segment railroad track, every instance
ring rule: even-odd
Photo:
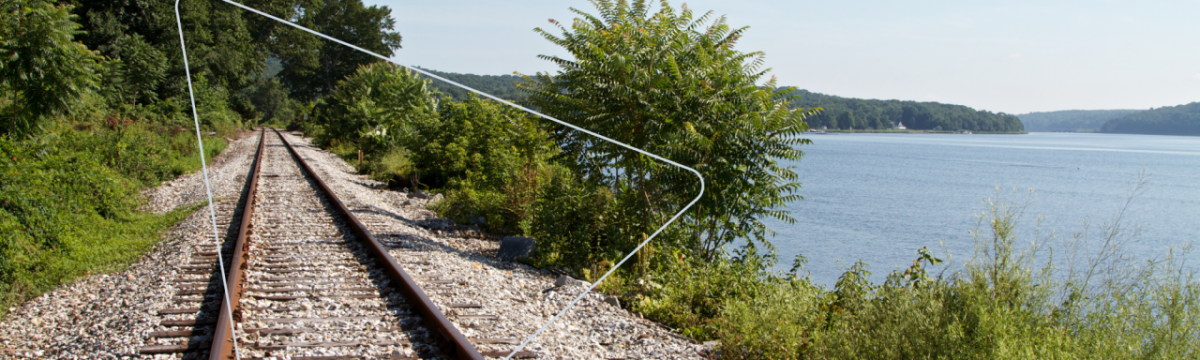
[[[346,359],[478,359],[507,356],[508,351],[496,350],[480,353],[471,342],[494,345],[513,342],[509,339],[466,339],[388,253],[388,248],[374,238],[276,130],[261,132],[257,153],[239,201],[226,200],[214,204],[219,214],[227,215],[226,239],[219,250],[215,245],[196,248],[191,263],[178,265],[176,308],[158,310],[164,330],[149,334],[151,345],[139,348],[142,355],[171,354],[185,358],[218,360],[235,359],[232,338],[236,337],[241,359],[341,360]],[[216,259],[219,252],[224,257],[230,294],[226,303]],[[455,284],[454,279],[422,278],[426,284]],[[449,308],[478,309],[478,303],[447,304]],[[537,357],[532,352],[521,352],[519,358]],[[487,320],[495,315],[477,315],[474,320]],[[234,324],[230,326],[226,312],[231,311]]]

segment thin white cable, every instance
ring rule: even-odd
[[[202,167],[213,235],[216,246],[221,283],[223,290],[224,302],[231,306],[222,306],[229,321],[231,337],[233,340],[235,359],[240,359],[240,353],[238,348],[236,332],[234,330],[234,323],[231,310],[232,306],[228,295],[229,291],[226,281],[222,251],[222,246],[215,218],[215,212],[205,158],[204,149],[196,107],[190,73],[179,8],[180,0],[176,0],[175,7],[175,12],[180,39],[186,78],[188,86],[191,108],[194,120]],[[221,341],[221,339],[215,339],[212,341]]]
[[[700,191],[696,198],[689,203],[618,263],[573,300],[563,309],[533,334],[525,340],[504,359],[508,360],[524,348],[554,322],[563,315],[600,283],[614,272],[662,231],[676,220],[702,197],[705,189],[704,179],[700,173],[694,169],[618,141],[609,138],[566,122],[469,87],[420,69],[401,64],[384,56],[274,16],[230,0],[222,0],[225,2],[243,9],[305,31],[320,37],[371,55],[383,60],[467,90],[488,98],[549,120],[570,128],[626,148],[658,160],[689,171],[696,175],[700,183]]]

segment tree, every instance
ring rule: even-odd
[[[136,105],[139,99],[144,103],[150,103],[157,100],[157,89],[163,80],[168,69],[165,55],[143,40],[142,36],[137,34],[123,36],[116,41],[108,69],[105,75],[105,94],[113,98],[115,103],[123,104]]]
[[[83,45],[72,40],[80,26],[69,12],[69,6],[56,6],[47,1],[35,0],[0,0],[0,96],[7,98],[7,102],[0,100],[0,111],[10,121],[0,121],[2,132],[10,134],[26,134],[36,129],[44,117],[68,112],[84,93],[94,88],[97,83],[98,57]]]
[[[335,91],[327,98],[328,108],[321,120],[326,130],[326,136],[331,139],[345,139],[356,144],[358,148],[370,153],[381,152],[387,148],[396,145],[403,136],[411,131],[414,124],[420,122],[426,117],[437,113],[437,93],[431,89],[429,82],[410,70],[387,63],[381,62],[361,67],[354,74],[339,82]]]
[[[540,56],[559,65],[557,75],[538,73],[519,86],[529,93],[528,103],[562,120],[695,168],[707,179],[708,189],[703,199],[683,217],[673,242],[709,260],[722,255],[721,248],[739,238],[747,238],[749,246],[765,244],[768,231],[759,219],[765,216],[791,221],[781,206],[800,197],[794,193],[800,186],[791,168],[780,166],[778,160],[798,161],[803,153],[795,147],[809,142],[799,137],[807,127],[804,118],[815,111],[787,108],[788,91],[775,91],[773,78],[764,88],[756,85],[765,73],[762,52],[740,53],[733,46],[747,28],[730,29],[723,16],[714,20],[711,11],[697,18],[686,6],[678,13],[663,0],[658,11],[652,14],[648,1],[619,2],[592,0],[600,15],[593,15],[571,8],[578,15],[569,29],[551,20],[563,33],[558,37],[540,28],[534,31],[570,52],[574,60],[553,56]],[[640,241],[700,191],[698,181],[689,173],[621,147],[553,123],[548,128],[570,164],[591,183],[613,189],[622,203],[622,235]]]
[[[296,115],[296,109],[301,105],[295,100],[289,98],[287,90],[279,82],[276,78],[260,75],[250,86],[243,90],[243,94],[252,104],[259,115],[259,124],[280,124],[285,125],[293,121]]]
[[[304,100],[315,99],[333,91],[338,81],[353,73],[361,66],[376,62],[377,58],[362,52],[291,27],[277,27],[278,32],[271,50],[282,60],[285,69],[278,75],[294,96]],[[301,0],[284,17],[308,28],[385,56],[391,56],[395,50],[400,48],[401,38],[399,33],[393,31],[396,22],[390,16],[391,10],[385,6],[365,7],[360,0],[331,0],[327,1]]]
[[[108,67],[105,95],[121,100],[116,104],[152,103],[168,99],[181,105],[186,101],[186,85],[174,10],[175,0],[66,0],[76,6],[72,11],[79,16],[84,30],[77,38],[90,48],[119,63]],[[252,33],[244,16],[259,17],[229,5],[211,1],[181,1],[180,13],[188,48],[190,69],[194,76],[205,74],[214,89],[226,89],[228,95],[233,96],[250,84],[261,70],[268,56],[267,48],[258,36],[270,36],[259,32]],[[230,98],[225,100],[237,104],[238,100]]]

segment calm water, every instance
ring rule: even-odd
[[[975,228],[978,214],[986,209],[983,200],[996,195],[997,185],[1011,198],[1021,201],[1029,187],[1036,191],[1023,219],[1026,237],[1017,241],[1027,243],[1037,215],[1044,215],[1043,228],[1055,230],[1059,240],[1081,230],[1085,219],[1097,224],[1112,219],[1125,201],[1143,168],[1149,177],[1144,193],[1130,206],[1127,222],[1142,226],[1140,238],[1127,249],[1141,259],[1164,255],[1170,246],[1200,240],[1200,137],[1087,134],[1034,133],[1027,135],[843,134],[810,136],[814,144],[804,147],[805,157],[797,166],[805,199],[788,205],[797,223],[790,225],[769,219],[767,224],[779,234],[771,240],[778,248],[780,270],[786,270],[797,253],[809,259],[807,269],[814,281],[832,286],[839,275],[859,258],[867,262],[875,281],[882,281],[891,270],[908,266],[923,245],[945,259],[939,239],[959,265],[974,252],[969,231]],[[1200,257],[1194,252],[1187,261],[1195,265]],[[1019,189],[1020,196],[1012,196],[1012,188]]]

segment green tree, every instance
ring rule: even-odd
[[[333,91],[338,81],[352,74],[361,66],[376,62],[377,58],[357,50],[321,38],[301,30],[289,27],[275,27],[278,31],[272,50],[282,61],[284,69],[278,76],[296,98],[304,100],[316,99]],[[396,22],[390,16],[391,10],[385,6],[364,6],[361,0],[331,0],[327,1],[303,0],[287,10],[283,17],[311,29],[385,56],[391,56],[395,50],[400,48],[401,35],[393,30]]]
[[[594,0],[599,16],[572,9],[579,16],[569,29],[554,21],[563,34],[559,37],[539,28],[534,31],[570,52],[574,60],[553,56],[541,56],[561,67],[555,76],[539,73],[520,86],[530,94],[528,102],[550,115],[697,169],[707,178],[708,193],[683,219],[676,241],[707,259],[720,256],[720,249],[738,238],[748,238],[750,246],[766,243],[767,228],[758,220],[765,216],[791,221],[782,204],[799,198],[795,172],[778,164],[778,160],[798,161],[803,153],[795,147],[809,142],[798,137],[807,127],[803,119],[814,111],[787,109],[788,93],[773,91],[774,79],[764,88],[756,85],[765,74],[762,52],[742,53],[733,46],[747,28],[730,29],[723,16],[714,20],[711,11],[697,18],[686,6],[679,13],[665,2],[652,14],[650,1],[617,2]],[[698,181],[689,173],[560,125],[548,126],[572,166],[589,182],[613,189],[623,203],[623,236],[640,241],[700,191]]]
[[[186,102],[186,85],[174,10],[175,0],[70,0],[61,2],[75,4],[73,12],[80,17],[84,32],[78,35],[78,39],[89,48],[119,63],[107,68],[105,94],[116,104],[148,104],[164,100],[173,102],[180,107]],[[246,17],[259,17],[219,1],[184,1],[180,2],[180,13],[188,49],[192,75],[205,74],[214,87],[229,89],[227,102],[235,105],[242,103],[233,97],[250,84],[261,70],[268,56],[267,47],[260,37],[271,35],[258,32],[251,33]]]
[[[69,12],[70,6],[56,6],[50,2],[37,0],[0,0],[0,97],[0,114],[9,121],[0,121],[0,131],[11,134],[25,134],[35,130],[46,116],[69,112],[72,106],[79,101],[82,95],[95,87],[98,79],[98,57],[83,45],[72,40],[80,26]]]
[[[398,145],[401,138],[412,131],[413,124],[423,121],[428,115],[437,113],[437,93],[430,88],[429,81],[421,78],[415,72],[387,63],[382,62],[361,67],[345,80],[339,82],[335,91],[326,99],[328,107],[323,118],[326,139],[337,139],[349,142],[369,153],[383,152],[386,148]]]
[[[252,104],[258,113],[260,124],[269,124],[286,125],[293,121],[300,105],[298,101],[289,98],[288,92],[276,78],[263,75],[258,77],[250,86],[243,90],[243,94]]]

